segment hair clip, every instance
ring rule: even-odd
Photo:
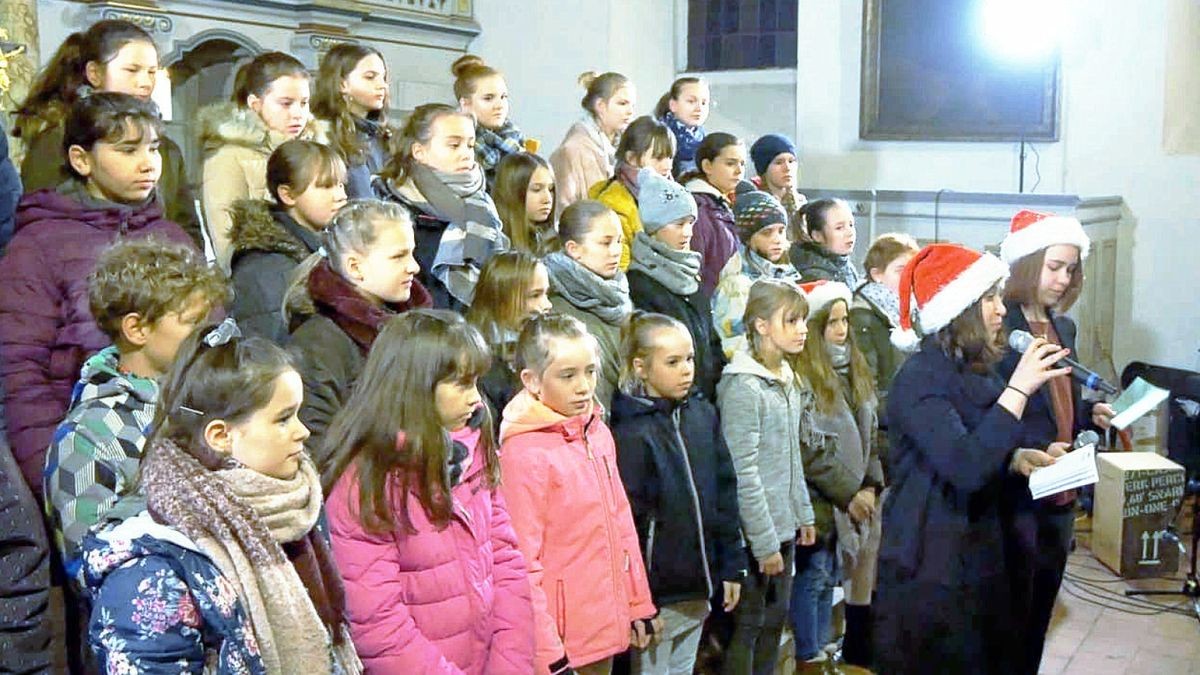
[[[182,405],[179,405],[177,410],[198,416],[203,417],[205,413],[197,409]]]
[[[319,256],[323,258],[328,259],[328,252],[324,246],[320,246],[316,252]]]
[[[233,338],[241,338],[242,334],[233,317],[228,317],[206,335],[203,340],[208,347],[212,348],[226,344]]]

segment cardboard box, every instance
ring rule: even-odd
[[[1092,550],[1098,559],[1120,576],[1127,578],[1139,578],[1173,574],[1179,569],[1179,545],[1164,536],[1176,513],[1184,493],[1185,473],[1182,466],[1154,452],[1110,452],[1098,454],[1099,481],[1096,486],[1093,519]]]

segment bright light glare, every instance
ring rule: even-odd
[[[987,49],[999,58],[1015,61],[1038,61],[1050,56],[1058,49],[1065,24],[1065,9],[1063,0],[982,0],[979,15],[981,37]]]

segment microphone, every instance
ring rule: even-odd
[[[1099,446],[1100,438],[1099,434],[1093,430],[1088,429],[1079,433],[1073,442],[1072,447],[1073,450],[1081,448],[1090,445]]]
[[[1114,395],[1118,394],[1118,390],[1099,376],[1069,357],[1064,357],[1058,362],[1072,367],[1072,376],[1082,384],[1091,389]],[[1029,332],[1020,330],[1015,330],[1010,333],[1008,341],[1010,347],[1023,354],[1035,340]]]

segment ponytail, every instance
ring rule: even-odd
[[[412,229],[412,219],[408,210],[397,204],[374,199],[354,199],[339,209],[325,229],[320,233],[321,247],[319,251],[309,256],[299,264],[292,274],[285,295],[283,313],[285,323],[290,322],[293,317],[315,313],[315,306],[308,288],[308,280],[314,269],[327,259],[331,270],[345,278],[344,258],[347,253],[353,252],[365,254],[377,240],[379,224],[385,222],[399,223]]]
[[[686,76],[675,79],[668,91],[658,100],[653,113],[656,118],[663,118],[670,110],[669,105],[671,100],[676,99],[682,92],[683,87],[692,84],[706,84],[702,78],[695,76]]]
[[[261,54],[239,68],[235,76],[234,87],[231,99],[240,109],[248,107],[247,100],[249,96],[263,97],[277,79],[290,76],[308,79],[310,75],[301,62],[289,54],[275,51]]]
[[[432,140],[434,123],[442,117],[456,115],[469,119],[473,128],[475,123],[474,118],[453,106],[439,103],[431,103],[418,106],[410,115],[400,133],[398,145],[385,167],[380,173],[380,177],[398,187],[408,179],[413,161],[413,147],[417,142],[427,146]]]
[[[588,71],[581,74],[577,80],[580,86],[585,89],[585,94],[581,101],[581,107],[591,115],[595,116],[595,106],[599,101],[610,99],[621,88],[629,84],[629,79],[620,73],[612,72],[606,72],[602,74],[597,74],[593,71]]]
[[[637,375],[633,360],[638,359],[647,360],[654,348],[653,335],[659,329],[673,328],[680,331],[690,339],[691,335],[686,326],[676,319],[667,315],[639,310],[634,310],[629,320],[621,329],[621,350],[622,358],[620,380],[621,390],[630,395],[640,395],[644,388],[644,383]]]
[[[125,45],[135,42],[144,42],[154,46],[153,40],[147,32],[134,24],[121,20],[103,20],[92,25],[85,31],[73,33],[63,42],[47,64],[41,70],[25,99],[15,112],[16,119],[12,136],[26,139],[27,143],[44,130],[61,124],[69,109],[79,97],[89,94],[92,88],[86,76],[87,63],[104,66],[113,60]]]

